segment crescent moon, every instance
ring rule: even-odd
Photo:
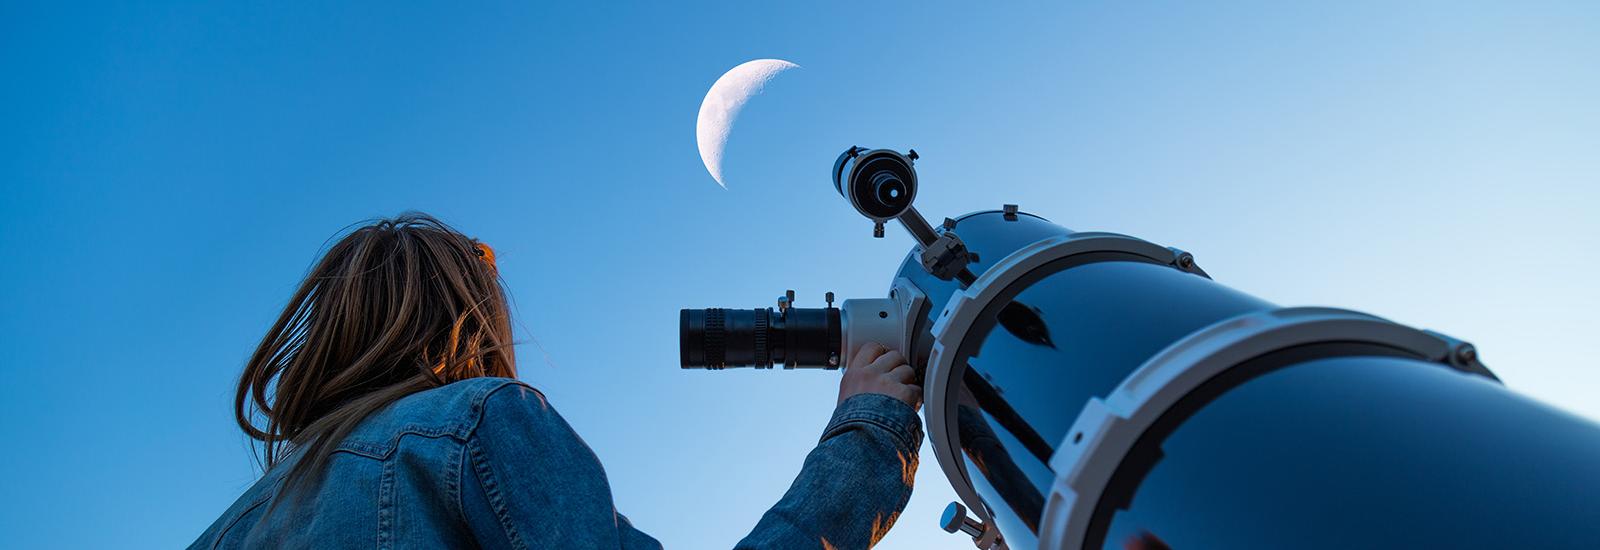
[[[722,167],[723,154],[733,123],[742,109],[751,97],[762,92],[766,84],[780,73],[800,66],[789,61],[778,59],[757,59],[739,65],[726,72],[711,87],[701,104],[696,123],[696,135],[700,156],[706,168],[715,181],[726,190],[727,186],[723,178]]]

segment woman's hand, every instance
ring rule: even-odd
[[[922,396],[922,388],[916,384],[914,369],[909,365],[898,351],[891,351],[881,344],[867,343],[849,360],[841,381],[838,403],[842,403],[850,397],[861,394],[882,394],[901,400],[915,409],[919,407]]]

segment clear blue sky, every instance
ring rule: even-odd
[[[851,144],[919,149],[923,211],[936,218],[1013,202],[1072,228],[1120,231],[1191,250],[1217,279],[1281,304],[1353,307],[1472,340],[1510,386],[1591,418],[1600,417],[1600,372],[1590,350],[1599,330],[1600,207],[1600,3],[1454,2],[1218,3],[877,6],[854,2],[761,12],[742,2],[700,6],[565,2],[464,7],[460,4],[287,7],[275,3],[0,6],[0,488],[0,531],[15,548],[173,547],[187,544],[257,476],[246,441],[231,422],[230,391],[241,364],[330,234],[354,221],[416,208],[432,212],[496,246],[519,313],[523,379],[543,389],[606,463],[621,511],[673,548],[730,546],[785,489],[834,404],[837,374],[826,372],[683,372],[677,369],[677,308],[767,305],[787,287],[814,307],[827,289],[845,296],[880,296],[911,239],[895,228],[882,241],[833,193],[825,173],[836,152]],[[779,77],[745,111],[729,143],[726,192],[709,178],[696,155],[693,124],[702,94],[725,69],[764,56],[804,65]],[[914,499],[884,548],[970,548],[933,526],[951,492],[926,452]]]

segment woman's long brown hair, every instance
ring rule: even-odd
[[[296,450],[305,452],[287,474],[284,492],[316,484],[338,444],[367,416],[407,395],[477,376],[515,377],[508,304],[494,266],[492,250],[426,214],[410,212],[356,228],[332,246],[307,276],[245,366],[237,387],[235,411],[238,424],[250,438],[261,442],[265,468],[270,470]]]

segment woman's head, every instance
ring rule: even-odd
[[[343,237],[316,263],[249,360],[240,378],[235,401],[236,420],[248,436],[264,443],[264,459],[269,469],[294,449],[304,448],[306,454],[288,475],[291,486],[315,476],[337,444],[366,416],[406,395],[464,379],[484,376],[515,377],[508,304],[497,276],[492,250],[426,214],[407,213],[361,226]]]

